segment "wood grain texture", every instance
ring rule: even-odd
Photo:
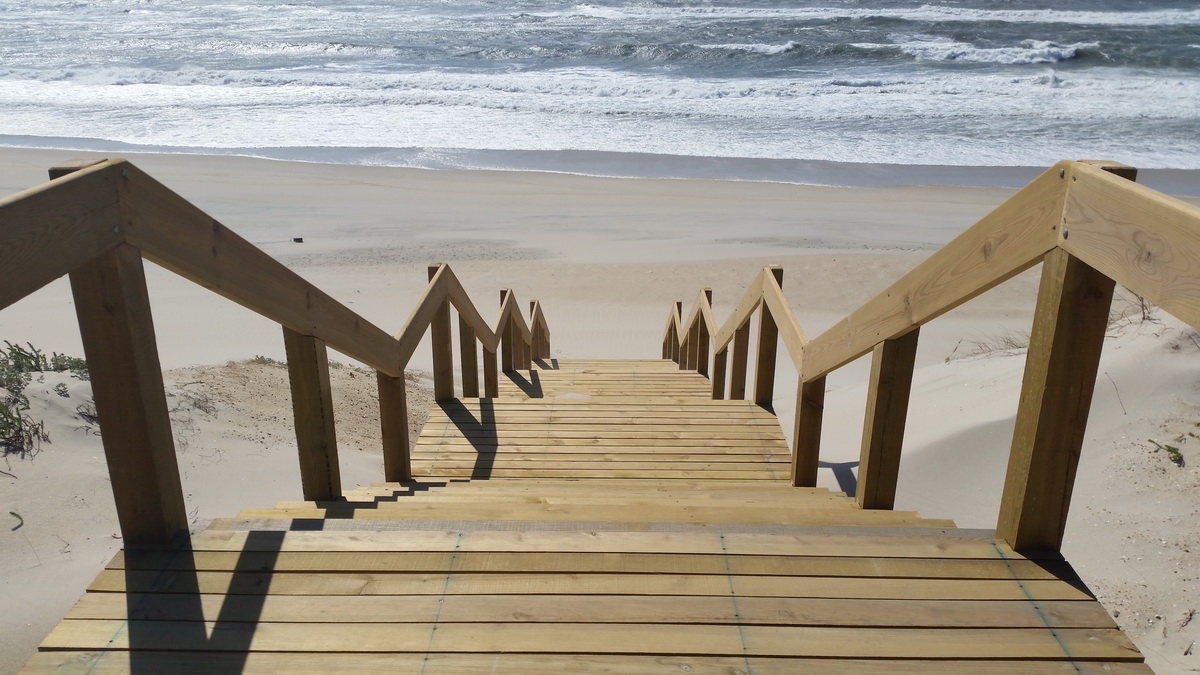
[[[826,378],[822,377],[808,382],[800,381],[797,388],[797,408],[794,419],[791,482],[795,487],[811,487],[816,485],[819,462],[826,384]]]
[[[1196,328],[1200,327],[1200,208],[1154,191],[1092,166],[1076,164],[1070,168],[1062,237],[1059,244],[1063,249],[1137,294]]]
[[[811,341],[806,348],[802,376],[805,381],[814,380],[865,354],[882,341],[895,338],[937,317],[1037,264],[1046,253],[1057,246],[1067,186],[1064,176],[1071,164],[1062,162],[1041,175],[893,284],[837,324]]]
[[[1019,551],[1056,551],[1060,548],[1107,325],[1115,282],[1059,248],[1046,257],[1026,362],[996,534]]]
[[[404,378],[394,378],[384,373],[377,372],[384,476],[386,481],[408,481],[412,479],[411,462],[411,444],[409,436],[409,417]]]
[[[117,164],[122,220],[126,241],[141,249],[146,258],[301,334],[318,337],[332,348],[392,376],[403,376],[397,341],[382,330],[347,308],[217,221],[131,164]]]
[[[163,544],[188,528],[187,520],[140,250],[122,243],[70,272],[70,281],[102,435],[102,441],[122,535],[128,544]]]
[[[913,373],[918,342],[919,329],[915,329],[901,337],[883,342],[875,347],[869,384],[855,498],[860,507],[867,509],[890,509],[894,506]]]
[[[454,368],[450,305],[449,299],[443,299],[436,308],[430,320],[429,328],[432,357],[435,401],[445,401],[454,398]],[[433,265],[428,268],[429,280],[431,284],[443,269],[449,269],[444,265]]]
[[[121,167],[116,164],[107,162],[0,199],[0,310],[124,242],[119,204],[118,187]]]
[[[327,351],[323,342],[314,337],[299,334],[285,326],[283,332],[287,357],[302,487],[306,499],[325,500],[341,497],[341,485],[334,415],[328,368]]]

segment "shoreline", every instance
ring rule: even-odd
[[[236,148],[206,148],[138,145],[97,139],[9,136],[0,134],[0,153],[23,150],[125,156],[225,157],[321,165],[447,171],[533,172],[599,178],[697,180],[776,183],[820,187],[949,187],[1020,188],[1047,168],[1038,166],[946,165],[861,163],[815,159],[693,156],[582,150],[502,150],[451,148],[317,147]],[[1200,196],[1200,169],[1139,167],[1139,182],[1170,195]]]

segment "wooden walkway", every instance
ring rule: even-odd
[[[844,494],[787,485],[789,452],[775,417],[751,402],[710,400],[708,380],[669,361],[553,361],[503,379],[499,399],[448,400],[433,410],[412,456],[417,481],[358,488],[336,502],[287,502],[214,522],[184,547],[122,552],[115,557],[29,663],[25,672],[254,673],[919,673],[1149,673],[1139,653],[1062,560],[1028,560],[983,531],[964,530],[911,512],[862,510]]]

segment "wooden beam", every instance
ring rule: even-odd
[[[283,332],[288,364],[303,492],[305,500],[332,500],[341,496],[341,486],[333,409],[329,378],[327,352],[324,342],[318,338],[300,334],[284,325]]]
[[[778,328],[768,304],[762,303],[758,336],[758,346],[756,360],[755,387],[755,403],[772,410],[775,372],[777,358]],[[777,266],[766,268],[781,287],[783,278],[783,269]]]
[[[712,385],[712,398],[715,400],[723,400],[725,395],[726,387],[726,379],[728,368],[727,364],[728,360],[728,348],[715,352],[713,370],[711,381]]]
[[[0,309],[6,307],[124,242],[118,196],[119,168],[105,163],[0,199]]]
[[[434,401],[446,401],[454,398],[454,382],[453,351],[451,327],[450,303],[448,298],[442,300],[436,308],[430,323],[430,334],[432,350],[434,386]],[[431,283],[444,264],[428,266],[428,276]]]
[[[699,374],[708,377],[710,370],[710,352],[711,332],[710,334],[712,292],[711,288],[704,288],[700,300],[700,314],[697,318],[697,352],[695,368]]]
[[[484,387],[484,396],[488,398],[496,398],[499,396],[498,373],[497,355],[495,351],[490,351],[485,348],[483,353]]]
[[[1200,330],[1200,252],[1200,207],[1159,193],[1095,167],[1077,164],[1071,167],[1060,247],[1131,291]]]
[[[120,176],[118,183],[125,240],[141,250],[144,257],[180,275],[299,333],[317,337],[333,348],[378,370],[393,376],[403,376],[403,365],[396,340],[384,331],[324,293],[307,281],[133,165],[123,161],[114,164]]]
[[[1019,552],[1058,551],[1061,543],[1110,309],[1114,281],[1059,248],[1045,258],[1028,353],[996,534]]]
[[[737,329],[733,335],[733,354],[730,379],[729,394],[729,400],[741,400],[745,398],[746,389],[750,331],[750,324],[746,323]]]
[[[1067,186],[1065,177],[1071,163],[1060,162],[1026,186],[896,282],[805,346],[802,379],[809,380],[825,375],[868,352],[879,342],[897,337],[937,317],[1037,264],[1044,254],[1057,246]]]
[[[855,497],[859,506],[864,509],[893,509],[918,340],[919,328],[897,339],[884,341],[875,347],[868,394]]]
[[[794,487],[815,487],[818,471],[826,384],[825,378],[821,377],[809,382],[800,381],[798,386],[793,434],[792,470],[791,481]]]
[[[500,337],[501,357],[501,369],[505,372],[512,372],[516,366],[515,343],[512,317],[510,313],[506,312],[507,307],[510,302],[509,298],[512,293],[511,289],[502,289],[500,294],[502,313],[497,325],[496,332]]]
[[[384,471],[384,481],[400,482],[412,480],[411,455],[405,381],[403,377],[395,378],[381,372],[377,372]]]
[[[165,544],[188,526],[141,255],[137,248],[123,243],[79,267],[69,275],[97,411],[118,519],[126,545]]]
[[[462,397],[467,398],[475,398],[479,396],[478,350],[476,334],[468,320],[460,312],[459,317],[459,335],[461,363]]]

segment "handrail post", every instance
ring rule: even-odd
[[[500,348],[501,366],[502,372],[510,372],[514,370],[514,333],[515,323],[507,316],[503,316],[500,321],[501,325],[500,329],[501,343]],[[500,299],[502,308],[511,290],[503,288],[500,292]]]
[[[915,329],[903,336],[880,343],[874,350],[867,402],[855,497],[861,509],[892,509],[894,504],[919,333],[919,329]]]
[[[454,399],[453,360],[450,308],[449,298],[443,300],[430,322],[430,332],[432,348],[434,385],[434,400],[439,401]],[[428,269],[428,279],[432,281],[442,265],[430,265]]]
[[[796,411],[793,430],[792,485],[798,487],[816,487],[819,461],[826,381],[824,376],[805,383],[801,375],[796,398]]]
[[[710,345],[711,337],[708,330],[708,325],[703,319],[703,312],[698,313],[697,330],[697,360],[695,366],[696,371],[703,376],[708,377],[710,370]],[[712,291],[710,287],[703,289],[704,298],[710,309],[711,314]]]
[[[1054,249],[1045,257],[1031,334],[996,534],[1018,552],[1058,551],[1061,546],[1079,455],[1081,450],[1114,289],[1114,281],[1061,249]]]
[[[675,301],[675,312],[678,320],[673,331],[674,336],[674,340],[671,345],[671,357],[673,361],[681,364],[683,357],[681,352],[683,337],[679,332],[682,328],[682,309],[683,305],[682,301]]]
[[[772,409],[778,337],[778,327],[765,301],[760,307],[760,318],[756,364],[755,387],[755,403],[766,408]],[[770,271],[776,282],[782,287],[783,271],[780,266],[770,266]]]
[[[459,334],[461,365],[462,397],[467,398],[475,398],[479,396],[478,350],[476,333],[467,320],[460,313],[459,318]]]
[[[498,389],[498,372],[497,355],[495,351],[490,351],[485,348],[483,353],[484,373],[484,396],[487,398],[496,398],[499,396]]]
[[[306,500],[332,500],[342,496],[326,345],[320,338],[301,334],[285,326],[283,332],[288,365],[303,494]]]
[[[714,354],[713,363],[713,372],[711,377],[712,391],[712,397],[715,401],[724,399],[726,384],[728,353],[728,348],[720,350]]]
[[[165,544],[189,526],[186,513],[140,250],[124,243],[70,273],[70,281],[92,386],[120,529],[126,544]]]
[[[384,373],[377,371],[377,379],[382,437],[384,469],[384,480],[390,482],[404,482],[412,479],[411,468],[411,453],[408,424],[407,402],[404,377],[391,377]]]
[[[730,379],[729,396],[730,400],[744,400],[746,392],[747,373],[750,331],[750,325],[747,323],[735,330],[733,340],[733,352]]]

